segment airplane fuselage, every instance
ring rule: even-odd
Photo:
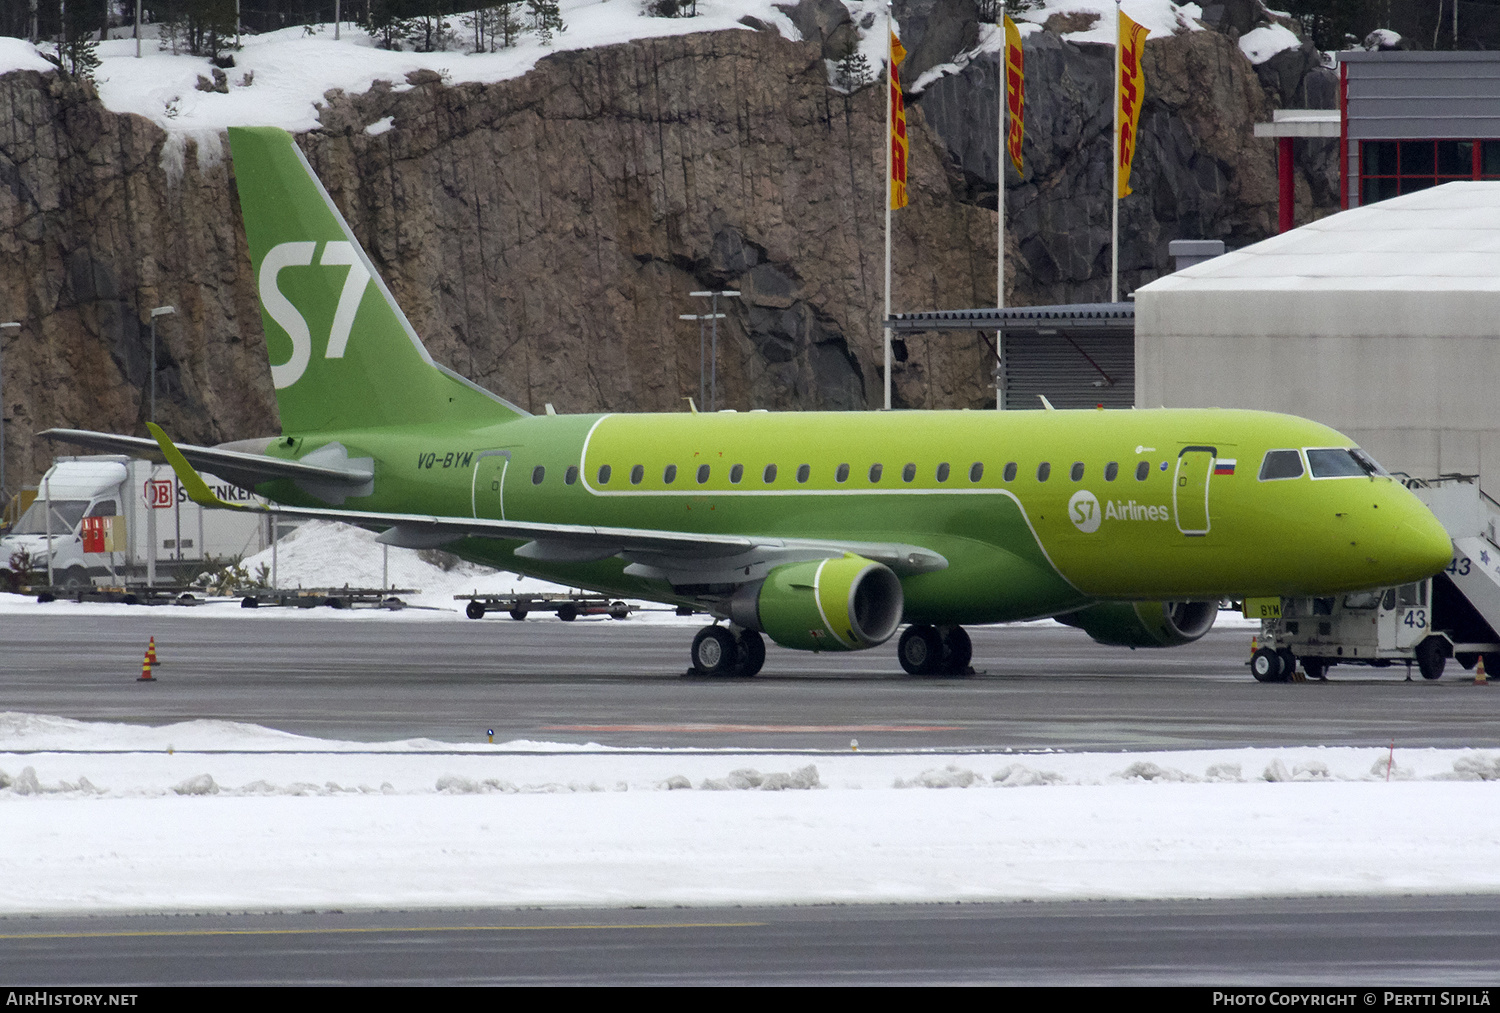
[[[1300,418],[1261,412],[1208,409],[1127,411],[748,413],[533,416],[477,429],[440,426],[324,433],[268,452],[297,458],[333,440],[377,463],[373,494],[344,504],[356,509],[725,534],[909,543],[946,557],[947,569],[903,578],[908,622],[988,623],[1059,614],[1098,600],[1176,600],[1319,594],[1397,584],[1427,576],[1441,529],[1402,484],[1382,474],[1262,480],[1258,472],[1267,451],[1346,448],[1351,442],[1330,428]],[[466,558],[555,581],[666,601],[691,601],[681,588],[626,574],[622,559],[561,563],[515,556],[523,542],[469,538],[451,547]],[[260,489],[281,502],[320,503],[281,481]]]

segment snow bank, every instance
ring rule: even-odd
[[[542,744],[347,743],[305,738],[247,725],[203,721],[152,729],[21,714],[0,714],[0,846],[9,863],[0,885],[0,913],[448,906],[740,904],[1500,892],[1500,872],[1490,860],[1500,829],[1500,752],[1467,750],[1396,750],[1320,747],[1135,753],[1023,754],[683,752]],[[62,753],[88,737],[99,751]]]

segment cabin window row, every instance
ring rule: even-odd
[[[707,484],[712,476],[712,465],[702,464],[695,469],[693,476],[699,485]],[[947,483],[952,475],[951,463],[944,462],[935,467],[934,476],[938,483]],[[870,464],[867,474],[869,484],[880,484],[884,477],[883,463]],[[906,483],[914,482],[919,471],[915,462],[907,462],[900,471],[901,480]],[[1073,462],[1068,476],[1074,483],[1083,481],[1088,470],[1083,462]],[[640,485],[645,479],[645,465],[636,464],[628,472],[630,485]],[[972,462],[967,471],[969,483],[978,483],[984,475],[983,462]],[[678,465],[669,464],[662,470],[662,483],[673,485],[679,477]],[[835,470],[834,477],[837,484],[846,484],[851,474],[851,465],[842,462]],[[598,467],[597,485],[608,485],[613,477],[613,466],[605,464]],[[761,475],[763,484],[773,484],[778,476],[778,466],[774,463],[765,465]],[[741,484],[746,470],[741,463],[729,467],[728,477],[731,484]],[[1103,469],[1103,479],[1108,482],[1116,481],[1119,473],[1119,462],[1108,462]],[[811,465],[801,463],[795,471],[796,482],[803,485],[811,479]],[[1045,482],[1051,478],[1051,462],[1041,462],[1036,469],[1036,481]],[[1018,463],[1009,461],[1003,468],[1002,475],[1005,482],[1013,482],[1018,474]],[[1143,460],[1136,465],[1135,478],[1143,482],[1149,475],[1152,466]],[[532,484],[539,485],[545,481],[546,467],[538,464],[532,471]],[[571,466],[566,469],[564,480],[567,485],[576,484],[579,468]]]

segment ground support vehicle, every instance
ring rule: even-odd
[[[272,520],[267,516],[205,509],[189,499],[169,467],[120,455],[57,458],[38,484],[36,497],[8,534],[0,540],[0,567],[15,570],[23,561],[37,578],[30,581],[68,589],[87,587],[97,581],[115,585],[140,582],[186,584],[203,571],[264,550],[270,543]],[[264,503],[255,494],[224,481],[208,479],[226,500],[239,504]]]
[[[576,593],[512,594],[475,594],[455,595],[455,600],[467,600],[466,615],[472,619],[482,619],[487,612],[508,612],[513,620],[525,620],[530,612],[554,612],[562,621],[572,621],[581,615],[608,615],[614,619],[626,619],[633,608],[629,603],[602,596]]]
[[[418,594],[418,589],[380,588],[354,588],[347,586],[337,588],[301,588],[289,589],[243,588],[236,590],[235,595],[241,598],[241,608],[280,607],[313,608],[323,605],[335,609],[352,608],[381,608],[399,610],[408,607],[400,596]]]
[[[1472,670],[1482,658],[1487,671],[1500,671],[1500,505],[1481,491],[1475,476],[1446,476],[1436,481],[1408,480],[1408,487],[1428,505],[1450,534],[1454,548],[1450,566],[1430,579],[1397,587],[1330,597],[1273,599],[1247,602],[1245,615],[1263,618],[1260,645],[1251,658],[1251,672],[1258,681],[1289,681],[1299,661],[1309,678],[1322,679],[1331,665],[1416,666],[1424,679],[1439,679],[1449,658]]]

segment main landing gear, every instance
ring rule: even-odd
[[[700,676],[747,677],[756,675],[764,664],[766,651],[764,639],[759,632],[712,625],[700,630],[693,640],[691,650],[692,668],[689,674]]]
[[[972,643],[966,631],[960,626],[936,627],[924,624],[916,624],[907,627],[898,641],[898,657],[903,668],[908,674],[922,676],[971,674]]]

